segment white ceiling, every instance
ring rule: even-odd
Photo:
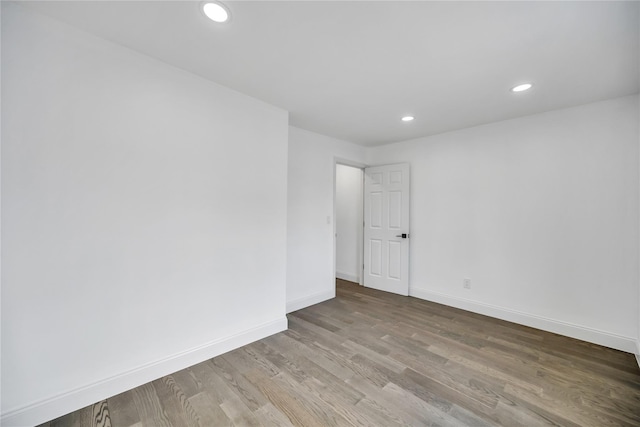
[[[640,2],[527,2],[271,1],[226,1],[232,15],[232,22],[217,26],[201,14],[198,1],[89,1],[67,2],[24,2],[30,7],[92,33],[290,111],[291,125],[364,145],[378,145],[639,92],[640,79]],[[516,94],[509,91],[512,86],[527,81],[535,83],[532,91]],[[410,113],[416,120],[405,124],[399,118]]]

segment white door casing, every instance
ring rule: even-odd
[[[410,165],[406,163],[365,168],[364,198],[364,286],[402,295],[408,295],[409,289],[409,194],[410,186]]]

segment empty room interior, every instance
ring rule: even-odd
[[[391,1],[1,1],[1,319],[0,424],[4,427],[41,426],[176,426],[639,426],[640,421],[640,1],[467,2]]]

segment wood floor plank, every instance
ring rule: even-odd
[[[149,383],[133,389],[133,400],[138,410],[142,423],[145,425],[161,427],[174,427],[166,415],[163,404],[160,400],[152,383]]]
[[[346,425],[347,421],[340,414],[333,405],[328,405],[320,398],[320,394],[317,389],[311,387],[305,381],[299,383],[285,372],[282,372],[272,379],[291,395],[298,397],[300,401],[304,403],[305,408],[318,420],[325,426],[337,426]]]
[[[256,416],[264,427],[293,427],[293,425],[289,419],[285,415],[269,402],[255,412]]]
[[[185,369],[174,373],[171,376],[186,397],[189,398],[201,392],[202,390],[202,385],[198,377],[189,369]]]
[[[109,408],[106,400],[95,403],[92,407],[92,417],[93,427],[112,427],[112,425]]]
[[[229,419],[232,421],[233,425],[239,426],[256,427],[260,426],[260,423],[255,415],[243,402],[238,396],[231,396],[226,400],[220,406]]]
[[[453,405],[447,413],[459,421],[458,425],[461,426],[486,427],[494,426],[496,424],[482,417],[481,414],[477,414],[463,408],[457,405]]]
[[[393,401],[398,402],[398,406],[403,408],[407,413],[411,414],[412,418],[418,421],[415,425],[431,425],[457,427],[460,423],[460,420],[455,418],[448,413],[440,410],[435,406],[431,405],[394,383],[390,382],[382,389],[389,396],[394,395]]]
[[[219,356],[46,423],[40,427],[127,427],[324,426],[514,426],[640,426],[640,370],[633,355],[520,325],[413,298],[389,294],[338,280],[336,298],[290,314],[288,330]]]
[[[507,365],[506,360],[502,361],[501,366],[495,367],[488,363],[483,363],[479,361],[446,351],[436,346],[430,346],[430,351],[441,356],[446,357],[450,360],[492,377],[499,379],[507,383],[515,384],[524,389],[528,389],[540,396],[543,392],[542,387],[529,379],[535,378],[536,371],[532,368],[527,369],[531,372],[522,372],[514,368],[504,369]]]
[[[362,411],[354,411],[353,408],[364,396],[362,392],[357,392],[362,396],[355,401],[350,401],[343,393],[345,389],[351,389],[345,383],[345,388],[336,389],[335,387],[328,386],[313,376],[301,384],[306,387],[308,391],[316,396],[326,404],[331,406],[336,412],[341,417],[350,425],[357,426],[372,426],[370,414],[366,414]]]
[[[306,343],[301,347],[297,348],[298,353],[306,357],[333,375],[344,380],[350,377],[354,373],[349,369],[349,365],[344,356],[335,353],[323,346],[306,338],[303,334],[293,330],[289,330],[283,334],[294,341]]]
[[[547,408],[547,412],[558,414],[577,425],[586,426],[625,426],[639,425],[636,423],[622,422],[613,415],[607,414],[599,413],[592,408],[579,402],[573,402],[569,400],[561,400],[539,396],[531,393],[530,391],[521,389],[507,384],[505,387],[505,395],[510,397],[512,400],[522,402],[527,408]]]
[[[284,335],[277,335],[272,338],[275,342],[275,348],[279,348],[286,352],[287,358],[291,359],[300,369],[307,373],[310,378],[317,381],[340,397],[340,401],[352,404],[357,403],[365,394],[348,386],[345,381],[332,373],[330,369],[326,369],[316,363],[319,358],[314,354],[311,354],[309,358],[295,351],[296,347],[291,345],[291,339]],[[269,344],[270,346],[274,346],[274,344]]]
[[[133,400],[133,391],[128,391],[109,398],[107,401],[110,408],[110,414],[113,426],[124,427],[130,427],[140,422],[140,417]]]
[[[411,424],[400,411],[396,411],[387,407],[386,403],[381,404],[376,401],[369,398],[363,398],[356,406],[357,410],[361,410],[365,413],[370,414],[373,426],[411,426]]]
[[[255,385],[273,405],[285,415],[290,420],[292,424],[297,426],[322,427],[323,425],[320,420],[316,419],[312,414],[296,397],[289,394],[288,391],[272,381],[258,370],[245,373],[246,378]]]
[[[382,387],[364,378],[355,378],[349,381],[349,384],[361,390],[365,393],[366,399],[372,404],[365,406],[369,408],[390,407],[398,408],[394,412],[398,413],[396,417],[389,417],[389,415],[385,410],[383,413],[385,417],[388,417],[402,424],[415,425],[423,425],[424,423],[409,404],[401,397],[396,393],[389,391],[389,387],[392,383],[387,382],[384,387]],[[436,408],[433,408],[439,413],[443,413]],[[429,405],[425,402],[425,408]],[[377,408],[376,413],[381,411]]]
[[[220,406],[220,404],[212,398],[210,393],[204,391],[192,396],[188,399],[191,405],[197,413],[199,418],[200,424],[202,427],[211,426],[218,426],[223,427],[232,425],[232,423]]]
[[[406,367],[404,364],[390,357],[384,356],[379,353],[359,344],[349,340],[341,344],[351,350],[358,355],[365,357],[370,360],[395,372],[399,373],[403,371]]]
[[[284,371],[295,379],[299,384],[310,377],[309,373],[302,369],[294,362],[292,357],[285,355],[280,351],[274,349],[265,343],[261,342],[253,343],[253,346],[280,371]]]
[[[211,369],[215,375],[211,379],[211,384],[218,384],[215,387],[218,400],[222,403],[226,394],[227,387],[233,393],[237,395],[251,410],[256,410],[268,402],[265,396],[237,370],[223,358],[218,357],[211,360],[206,366],[207,369]],[[224,381],[225,387],[220,385],[219,380]],[[203,375],[209,375],[204,370]]]
[[[268,377],[272,377],[276,375],[280,372],[278,368],[265,358],[261,356],[253,350],[246,347],[230,352],[220,357],[232,365],[241,373],[254,370],[257,367],[265,372]]]
[[[159,399],[162,403],[164,411],[171,424],[176,427],[178,426],[193,427],[201,427],[198,415],[190,403],[187,397],[171,375],[152,382]]]

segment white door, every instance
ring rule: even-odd
[[[373,167],[365,169],[364,202],[364,286],[408,296],[409,284],[408,278],[409,268],[409,205],[410,167],[408,163]]]

